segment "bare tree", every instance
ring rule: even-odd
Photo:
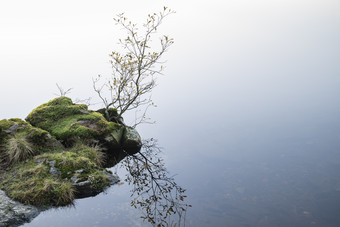
[[[69,94],[73,88],[68,88],[70,89],[64,90],[60,85],[59,87],[58,83],[56,83],[57,89],[58,87],[59,94],[53,94],[61,97],[65,97],[68,93]]]
[[[163,64],[160,60],[162,56],[173,43],[173,39],[164,35],[159,39],[160,48],[153,48],[155,43],[152,39],[163,20],[167,16],[175,12],[165,6],[161,12],[148,15],[146,22],[140,28],[125,17],[124,14],[120,14],[114,19],[117,25],[121,26],[128,36],[124,39],[119,39],[119,45],[123,48],[121,52],[117,51],[113,51],[110,55],[112,68],[112,76],[105,82],[99,85],[99,81],[101,81],[101,74],[93,81],[93,88],[103,102],[105,109],[105,117],[109,120],[120,120],[125,112],[131,110],[136,110],[143,106],[142,116],[138,119],[137,124],[145,121],[146,110],[154,104],[151,98],[151,91],[156,85],[156,76],[162,73],[164,68]],[[118,111],[113,115],[109,108],[114,108]],[[110,95],[107,98],[103,89]]]

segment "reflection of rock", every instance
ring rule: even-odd
[[[39,210],[36,208],[32,206],[28,206],[12,200],[8,197],[6,195],[4,191],[0,190],[0,227],[11,226],[18,226],[23,223],[31,220],[39,214]]]

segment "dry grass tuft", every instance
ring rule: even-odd
[[[17,135],[9,139],[5,147],[5,150],[7,154],[8,162],[12,164],[14,164],[27,159],[28,158],[33,156],[34,152],[32,144],[28,141],[25,135]]]
[[[75,190],[70,182],[62,182],[59,187],[57,191],[58,199],[57,204],[60,205],[65,205],[72,204],[75,197]]]
[[[99,166],[103,166],[105,162],[106,156],[106,155],[103,151],[102,153],[102,148],[100,146],[96,145],[97,146],[91,147],[90,154],[91,157],[95,163]]]

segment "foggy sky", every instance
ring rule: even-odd
[[[99,74],[110,76],[109,53],[117,47],[117,40],[124,37],[123,32],[116,27],[112,18],[118,13],[125,12],[128,18],[134,19],[141,24],[148,13],[159,11],[165,5],[178,12],[165,19],[158,34],[167,34],[175,39],[175,43],[164,57],[167,69],[159,80],[153,95],[158,107],[149,113],[164,129],[173,121],[183,124],[187,121],[197,121],[205,117],[208,127],[234,127],[247,121],[250,125],[265,121],[268,127],[274,127],[278,118],[285,122],[293,122],[301,119],[332,118],[339,115],[340,59],[340,2],[336,0],[285,0],[179,1],[145,1],[61,1],[50,3],[43,1],[13,1],[0,4],[0,75],[1,79],[0,100],[0,118],[25,117],[35,107],[55,97],[54,93],[58,92],[55,82],[66,88],[73,88],[70,97],[82,99],[96,96],[92,89],[92,78]]]

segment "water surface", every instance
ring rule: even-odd
[[[337,124],[338,119],[327,125],[322,119],[310,127],[302,128],[303,124],[295,124],[295,128],[286,124],[280,125],[270,131],[263,130],[267,125],[257,128],[249,128],[249,124],[234,134],[224,131],[200,131],[204,136],[198,138],[194,130],[191,136],[186,134],[186,143],[177,144],[172,142],[171,137],[163,143],[170,144],[171,150],[164,147],[163,156],[171,173],[176,173],[175,178],[178,184],[187,189],[188,201],[193,207],[187,210],[186,221],[186,226],[338,226],[340,222],[338,212],[340,208],[340,129]],[[26,226],[149,226],[139,218],[140,210],[130,207],[130,187],[127,183],[112,186],[105,192],[95,197],[77,200],[74,207],[57,209],[44,212]],[[113,171],[117,171],[123,180],[125,171],[114,167]],[[287,133],[283,132],[287,127],[292,130]],[[198,127],[192,124],[192,128]]]

